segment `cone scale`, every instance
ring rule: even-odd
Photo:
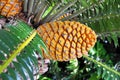
[[[49,55],[48,55],[43,52],[44,59],[45,58],[47,58],[52,60],[63,61],[68,61],[72,59],[79,58],[81,58],[83,54],[86,55],[87,55],[87,54],[90,49],[91,48],[95,45],[96,39],[97,37],[94,31],[90,28],[85,25],[80,23],[81,22],[69,21],[63,21],[65,22],[59,21],[56,21],[54,22],[45,23],[45,24],[39,26],[37,30],[38,33],[43,39],[48,48],[49,52]]]
[[[0,0],[0,14],[3,16],[9,17],[14,16],[20,12],[22,8],[21,5],[22,5],[22,1],[20,0]]]

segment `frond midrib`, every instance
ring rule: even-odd
[[[97,16],[90,18],[84,19],[80,22],[87,23],[96,21],[100,20],[104,19],[103,20],[107,18],[109,19],[113,17],[120,17],[120,14],[118,13],[113,13],[115,14],[109,13],[111,14],[100,15],[102,16]]]
[[[7,67],[18,54],[25,48],[36,35],[37,34],[36,30],[33,30],[31,34],[24,42],[19,45],[18,45],[17,49],[13,51],[8,59],[4,61],[2,65],[0,65],[0,73],[2,73],[4,69],[8,68]]]

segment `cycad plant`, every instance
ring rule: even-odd
[[[43,65],[44,67],[44,61],[45,58],[49,59],[53,61],[69,61],[75,64],[71,64],[75,70],[79,72],[78,67],[74,66],[77,65],[77,61],[76,58],[79,58],[84,57],[87,61],[91,61],[95,64],[95,68],[98,68],[99,71],[95,74],[93,75],[97,75],[101,78],[105,80],[119,80],[120,78],[120,73],[114,69],[110,66],[103,63],[97,60],[98,59],[91,58],[92,56],[88,54],[88,52],[93,46],[94,48],[95,43],[101,39],[103,40],[106,39],[110,42],[113,40],[116,47],[118,46],[118,41],[120,25],[119,20],[120,22],[120,1],[118,0],[1,0],[0,3],[0,27],[1,25],[0,34],[0,79],[7,80],[26,80],[29,78],[30,80],[34,80],[38,79],[34,76],[37,74],[39,75],[39,72],[40,68],[38,64],[38,60],[43,60],[42,66]],[[73,80],[78,80],[81,78],[72,77],[77,74],[79,73],[73,74],[71,72],[71,77],[64,79]],[[70,61],[75,58],[75,61]],[[81,75],[76,75],[79,76],[83,76]],[[58,77],[57,80],[59,80]],[[104,74],[101,73],[103,72]]]

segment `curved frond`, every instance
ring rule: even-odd
[[[87,25],[93,29],[98,34],[98,38],[99,37],[104,40],[105,36],[106,37],[108,38],[109,36],[109,41],[113,40],[115,44],[116,47],[118,44],[117,37],[120,36],[119,34],[120,32],[120,21],[119,23],[120,19],[120,0],[93,0],[95,1],[91,0],[88,2],[87,0],[83,0],[77,3],[81,4],[79,5],[75,5],[77,6],[81,9],[77,9],[76,12],[75,12],[71,15],[62,19],[63,20],[67,20],[72,18],[76,16],[80,17],[79,18],[78,20],[83,23]],[[116,35],[116,36],[114,35],[115,33]]]
[[[40,37],[38,35],[36,31],[37,30],[34,30],[29,26],[25,23],[19,20],[20,21],[17,21],[13,24],[12,25],[8,24],[5,27],[5,29],[1,29],[0,32],[0,56],[1,54],[0,61],[0,74],[1,72],[0,76],[4,79],[5,76],[8,76],[8,79],[12,78],[18,80],[18,76],[24,80],[26,80],[28,76],[29,76],[31,80],[34,80],[33,71],[35,66],[37,67],[38,64],[37,59],[36,53],[38,53],[42,59],[42,51],[41,46],[47,53],[47,49],[44,43]],[[5,73],[10,73],[7,75],[3,73]],[[15,75],[12,74],[14,73]],[[6,78],[5,80],[7,80]]]
[[[95,73],[96,73],[98,77],[100,77],[105,80],[116,80],[114,79],[119,80],[120,78],[120,72],[116,69],[115,68],[111,60],[111,55],[107,54],[107,51],[105,50],[103,45],[98,41],[95,46],[95,47],[91,49],[89,53],[91,54],[88,56],[84,56],[84,58],[88,60],[88,62],[92,63],[88,66],[92,65],[91,66],[90,68],[95,69]],[[94,63],[94,65],[91,64]]]
[[[99,38],[103,39],[103,40],[107,38],[108,41],[111,42],[113,41],[115,44],[115,46],[118,46],[118,38],[120,35],[120,0],[24,0],[23,3],[23,11],[25,20],[28,20],[28,23],[32,22],[30,23],[35,27],[33,28],[37,28],[39,24],[48,23],[46,22],[54,21],[58,20],[59,17],[69,12],[70,12],[70,15],[66,17],[61,19],[62,21],[69,20],[77,20],[87,25],[93,29],[97,34]],[[34,80],[35,78],[34,77],[37,72],[39,72],[38,61],[38,57],[42,59],[43,58],[42,54],[43,50],[47,53],[47,48],[43,40],[39,36],[35,30],[22,21],[18,20],[12,24],[6,24],[4,29],[0,29],[0,79],[7,80],[26,80],[29,78],[30,80]],[[108,80],[110,79],[115,80],[120,79],[120,73],[113,69],[108,66],[110,65],[106,65],[102,62],[98,62],[96,59],[86,56],[83,57],[87,59],[87,60],[95,63],[94,69],[95,67],[99,72],[94,74],[99,76],[103,79],[107,79]],[[70,65],[75,68],[77,74],[78,68],[72,64]],[[58,63],[54,63],[57,67],[58,67]],[[0,16],[1,19],[4,16]],[[55,69],[54,68],[52,73],[53,73]],[[55,70],[57,71],[55,72],[59,71],[61,70]]]

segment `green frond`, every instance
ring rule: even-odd
[[[115,46],[117,47],[119,43],[118,42],[118,38],[120,35],[120,0],[69,0],[24,0],[23,7],[23,13],[26,13],[24,17],[28,19],[25,20],[27,20],[31,18],[30,22],[33,22],[32,26],[37,27],[41,24],[56,20],[61,16],[66,13],[70,13],[71,15],[61,19],[62,21],[69,20],[78,20],[78,21],[87,25],[93,29],[97,34],[99,40],[99,38],[103,40],[106,39],[111,43],[113,41]],[[7,80],[18,80],[22,79],[23,80],[27,80],[27,78],[30,78],[30,80],[34,80],[34,76],[35,74],[34,72],[37,67],[38,69],[38,55],[41,59],[43,58],[42,54],[43,50],[47,53],[47,48],[43,41],[36,32],[35,30],[22,21],[21,20],[17,20],[14,24],[6,24],[4,29],[0,29],[0,79]],[[97,70],[95,73],[90,75],[89,71],[88,75],[100,77],[105,80],[111,80],[109,79],[115,80],[119,80],[120,78],[120,73],[117,71],[112,67],[110,67],[114,65],[109,65],[101,61],[100,62],[101,58],[105,58],[106,62],[108,58],[105,57],[110,57],[104,52],[106,52],[103,47],[102,47],[97,43],[95,47],[97,47],[97,49],[93,50],[92,54],[96,53],[96,55],[84,56],[86,55],[82,56],[91,63],[89,67],[95,69],[93,70]],[[73,77],[72,80],[77,75],[82,76],[81,75],[86,68],[87,70],[86,65],[82,70],[78,71],[80,67],[77,59],[75,60],[70,61],[70,65],[66,68],[73,71],[69,73],[72,74],[68,77]],[[58,66],[58,62],[54,62],[50,65],[53,66],[53,65],[55,66],[50,68],[52,73],[58,77],[62,77],[64,76],[58,76],[60,75],[59,71],[61,70]],[[93,62],[95,66],[93,66],[91,62]],[[94,78],[92,77],[89,79],[91,80]],[[0,16],[1,19],[4,16]],[[84,77],[87,75],[83,75],[82,77]],[[63,78],[66,79],[71,79],[69,78]],[[100,60],[96,60],[99,58]]]
[[[8,76],[9,79],[12,78],[17,80],[18,76],[21,76],[23,80],[26,80],[28,75],[29,76],[31,80],[35,79],[33,78],[34,76],[33,71],[35,66],[37,67],[38,64],[36,54],[37,52],[40,56],[41,59],[42,57],[42,50],[46,51],[47,53],[47,48],[43,41],[38,35],[36,31],[37,30],[32,29],[32,28],[22,21],[18,20],[20,21],[17,21],[13,24],[9,24],[5,25],[5,29],[1,29],[0,32],[0,56],[1,54],[0,61],[0,75],[3,79],[7,80],[9,80],[4,77],[7,76],[5,73],[9,73]],[[12,74],[14,73],[15,75]],[[26,75],[27,73],[27,76]]]
[[[105,80],[116,80],[114,79],[119,80],[120,78],[120,72],[118,71],[117,70],[114,66],[110,58],[112,57],[108,54],[107,53],[103,45],[98,41],[95,46],[95,47],[90,50],[89,52],[89,56],[84,55],[83,58],[85,59],[84,62],[84,64],[83,64],[83,62],[80,61],[83,59],[78,60],[80,59],[77,59],[70,61],[68,65],[67,64],[67,68],[68,72],[70,72],[66,77],[66,79],[71,80],[75,79],[77,80],[81,80],[83,76],[83,78],[87,77],[87,75],[88,75],[92,76],[88,79],[93,80],[97,80],[95,79],[100,80],[100,79]],[[83,66],[83,65],[86,64],[85,65],[84,67],[80,67]],[[119,62],[118,65],[115,66],[119,66]]]
[[[76,2],[80,4],[78,6],[76,3],[77,8],[78,7],[80,8],[78,9],[71,15],[62,19],[63,20],[67,20],[71,19],[75,17],[79,17],[79,19],[78,19],[80,22],[85,24],[92,28],[98,35],[98,37],[99,37],[104,40],[106,36],[107,37],[109,36],[112,38],[110,39],[109,37],[109,41],[113,40],[114,42],[115,42],[115,46],[118,46],[117,42],[118,44],[117,40],[114,40],[115,39],[118,37],[119,37],[120,29],[120,21],[119,23],[120,19],[120,5],[119,7],[120,1],[118,0],[99,0],[101,1],[97,0],[99,1],[96,0],[92,1],[94,0],[90,0],[88,3],[87,0],[83,0],[81,1]],[[116,36],[114,35],[112,34],[116,34]]]
[[[75,4],[76,1],[77,3],[77,0],[71,1],[69,1],[65,3],[60,1],[59,3],[59,1],[55,1],[55,4],[53,1],[51,4],[51,1],[43,0],[36,1],[34,0],[29,0],[31,1],[25,0],[23,4],[24,4],[23,7],[23,12],[26,13],[27,18],[28,18],[33,15],[32,21],[30,21],[35,23],[33,24],[38,26],[40,24],[46,23],[47,22],[54,21],[61,16],[67,11],[68,11],[70,10],[66,10]]]
[[[95,69],[95,73],[97,74],[97,77],[100,77],[105,80],[115,80],[115,79],[119,80],[120,78],[120,72],[116,70],[111,60],[111,56],[108,54],[107,54],[105,49],[103,45],[98,41],[93,49],[90,50],[89,55],[90,56],[83,56],[87,61],[91,63],[89,66],[91,65],[91,67],[89,68]],[[94,64],[95,65],[92,64],[93,62]]]
[[[41,7],[38,12],[34,19],[35,22],[38,23],[39,23],[39,22],[42,18],[43,15],[47,8],[46,4],[45,4],[42,6]]]
[[[28,38],[21,44],[20,44],[16,50],[12,51],[12,53],[10,53],[8,59],[3,62],[1,66],[0,64],[0,73],[3,72],[3,71],[12,61],[25,47],[26,46],[27,46],[34,37],[36,35],[36,31],[33,31],[29,38]],[[13,44],[12,42],[11,46]]]
[[[98,65],[99,68],[100,66],[103,70],[102,79],[103,77],[104,79],[105,75],[110,75],[108,76],[107,77],[114,78],[114,76],[118,76],[120,79],[120,73],[114,69],[96,60],[85,55],[83,57],[89,60],[90,61],[91,61]],[[107,80],[109,80],[108,78]],[[113,78],[113,80],[114,80],[114,79]]]
[[[89,2],[86,0],[78,1],[80,0],[78,0],[74,6],[73,7],[75,11],[74,10],[74,14],[73,12],[72,15],[66,17],[60,20],[64,21],[67,20],[72,20],[72,18],[80,16],[82,16],[86,15],[83,13],[87,13],[86,12],[89,8],[90,10],[94,7],[95,7],[99,4],[103,2],[102,0],[101,0],[97,2],[97,0],[92,1],[94,0],[89,0]],[[83,21],[81,18],[79,19]],[[82,14],[83,14],[84,15],[82,15]]]
[[[58,18],[66,13],[67,9],[74,5],[77,1],[78,0],[73,0],[75,1],[70,1],[64,5],[61,3],[57,3],[53,6],[51,10],[40,22],[42,24],[47,22],[54,21]]]
[[[94,29],[97,33],[101,34],[102,33],[109,33],[107,32],[111,33],[109,32],[119,31],[119,24],[120,26],[119,22],[120,18],[119,12],[120,14],[120,10],[119,6],[120,2],[119,0],[111,0],[107,1],[105,0],[105,1],[101,3],[96,6],[91,8],[91,9],[86,10],[85,12],[81,14],[80,19],[80,21],[87,24]]]
[[[63,14],[65,10],[69,8],[70,6],[74,5],[77,0],[72,1],[74,2],[68,2],[70,3],[66,4],[66,6],[61,7],[59,11],[56,12],[50,20],[52,21],[55,20],[61,16],[63,16],[60,14]]]
[[[46,15],[41,22],[44,23],[42,22],[47,22],[48,18],[50,21],[51,16],[52,18],[51,14],[55,11],[54,10],[58,9],[58,8],[60,5],[60,3],[57,4],[53,6],[49,6],[52,8],[49,12],[47,15],[46,13]],[[49,17],[50,17],[50,18],[49,18]]]

